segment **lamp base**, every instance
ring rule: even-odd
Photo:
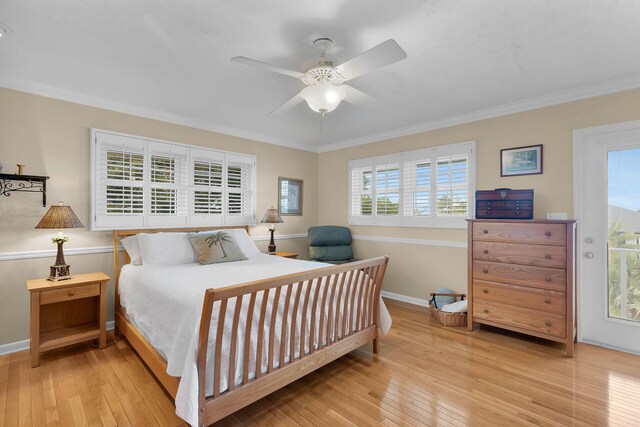
[[[275,254],[276,252],[276,245],[268,245],[268,252],[266,253],[271,254]]]
[[[66,264],[56,265],[50,266],[50,275],[47,280],[52,281],[58,281],[70,279],[73,277],[70,274],[70,265]]]

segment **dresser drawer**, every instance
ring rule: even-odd
[[[479,280],[473,280],[473,299],[492,301],[536,310],[564,315],[566,312],[566,294],[561,292],[532,288],[506,284],[487,282]]]
[[[535,244],[560,245],[564,246],[566,242],[566,228],[564,224],[539,223],[497,222],[473,222],[473,241],[490,241]]]
[[[500,325],[511,326],[559,338],[564,338],[566,334],[566,320],[565,316],[552,313],[545,313],[525,308],[513,306],[505,304],[474,299],[473,304],[473,317],[477,319],[483,319]]]
[[[40,291],[40,303],[41,305],[84,298],[100,295],[100,283],[90,283],[90,284],[78,286],[74,286],[58,289],[44,290]]]
[[[528,287],[547,289],[566,292],[566,271],[561,269],[511,264],[480,261],[473,261],[472,278],[486,281],[513,284]]]
[[[566,260],[566,250],[565,246],[536,245],[531,245],[511,243],[477,241],[473,243],[473,259],[487,261],[528,265],[557,268],[565,268]]]

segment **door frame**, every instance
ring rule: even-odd
[[[579,222],[582,218],[583,208],[582,191],[584,187],[581,179],[583,171],[583,148],[585,143],[592,138],[601,135],[609,134],[614,132],[635,131],[640,131],[640,120],[630,121],[573,130],[573,183],[574,215]],[[578,226],[576,240],[577,244],[576,253],[576,269],[577,291],[578,295],[577,302],[577,341],[583,342],[583,327],[584,297],[583,278],[583,265],[584,243],[580,226]],[[635,352],[623,349],[615,349],[633,353]],[[602,346],[602,343],[593,343]],[[606,319],[614,321],[617,319]]]

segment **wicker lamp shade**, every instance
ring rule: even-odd
[[[52,206],[50,208],[35,228],[38,229],[53,229],[76,228],[83,228],[83,225],[70,207],[61,204]]]
[[[277,210],[272,207],[272,208],[268,209],[264,215],[261,221],[261,223],[275,224],[276,223],[282,223],[284,222],[279,214]]]

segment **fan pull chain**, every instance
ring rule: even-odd
[[[323,123],[325,115],[324,111],[323,113],[322,111],[320,118],[320,135],[323,135]]]

